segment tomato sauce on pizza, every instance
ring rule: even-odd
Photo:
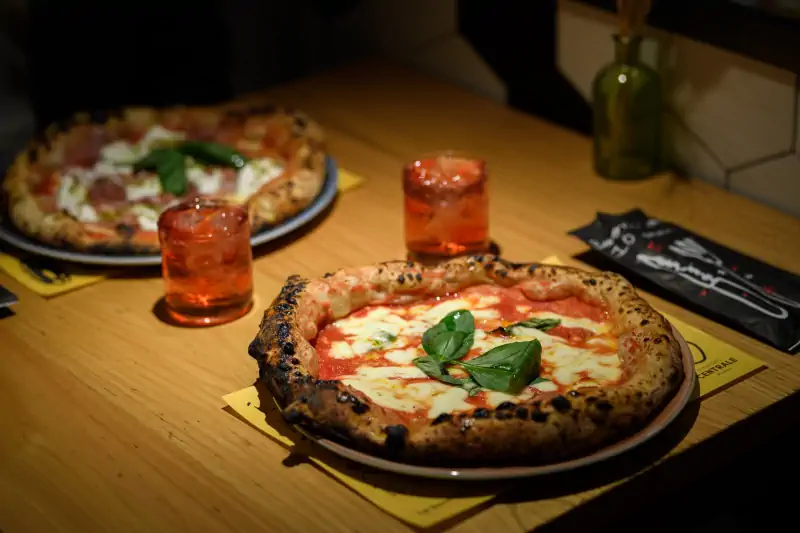
[[[477,407],[495,408],[503,402],[550,397],[573,386],[601,386],[616,383],[622,378],[622,365],[618,355],[617,339],[606,310],[573,297],[550,301],[531,301],[517,288],[482,285],[468,288],[455,294],[427,299],[408,305],[374,305],[365,307],[326,326],[316,338],[315,347],[319,360],[319,379],[340,380],[383,408],[392,410],[408,423],[427,421],[442,414],[471,410]],[[486,389],[470,396],[466,390],[432,379],[414,365],[414,359],[426,355],[421,345],[423,334],[449,313],[458,310],[469,310],[475,318],[474,343],[463,360],[468,361],[502,344],[537,339],[542,347],[540,376],[530,385],[516,396]],[[512,335],[503,329],[531,319],[551,319],[551,326],[545,331],[527,327],[517,327]],[[450,374],[456,378],[466,376],[464,370],[454,369]]]

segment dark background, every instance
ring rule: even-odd
[[[214,0],[113,0],[30,0],[25,18],[6,25],[28,55],[28,77],[16,76],[15,83],[26,83],[40,127],[80,110],[138,104],[157,105],[211,103],[230,98],[244,85],[252,90],[300,77],[354,58],[357,53],[334,54],[335,47],[325,45],[326,28],[359,7],[365,0],[232,1]],[[590,107],[556,69],[556,0],[518,1],[459,0],[457,4],[457,28],[507,85],[509,105],[588,134]],[[654,0],[649,24],[800,73],[800,17],[793,12],[770,6],[777,3],[754,0]],[[241,61],[249,62],[250,83],[240,78],[235,84],[232,69]],[[589,4],[613,11],[616,0],[582,0]],[[243,57],[241,34],[252,42],[248,57]],[[258,55],[271,59],[259,64]]]

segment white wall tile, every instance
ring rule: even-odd
[[[689,129],[701,138],[729,169],[768,156],[778,154],[790,148],[794,117],[795,79],[792,73],[701,43],[679,36],[673,36],[670,57],[672,86],[667,93],[672,95],[670,105]]]
[[[791,154],[756,165],[731,174],[731,190],[743,194],[798,217],[800,217],[800,159],[797,154]]]
[[[560,71],[583,96],[587,101],[591,101],[591,87],[594,77],[601,68],[613,60],[614,50],[612,36],[618,29],[616,17],[599,9],[568,0],[560,0],[558,4],[557,17],[557,64]],[[642,44],[642,60],[647,64],[658,69],[660,61],[659,53],[660,43],[668,38],[667,34],[648,28],[646,32],[646,38]]]
[[[672,113],[665,113],[664,120],[664,152],[668,162],[670,163],[683,174],[689,177],[702,179],[721,187],[725,186],[725,178],[726,172],[721,163],[694,134],[678,121]]]
[[[415,55],[403,58],[404,62],[433,76],[452,82],[466,89],[501,103],[506,102],[507,92],[504,82],[497,76],[480,56],[462,36],[454,36],[422,50]]]

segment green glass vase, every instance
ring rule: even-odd
[[[592,89],[593,101],[594,168],[599,175],[612,180],[636,180],[648,177],[659,171],[661,150],[660,144],[662,108],[662,93],[661,80],[657,72],[640,61],[641,36],[625,37],[614,35],[615,55],[614,61],[600,70],[594,80]]]

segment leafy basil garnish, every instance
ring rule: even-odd
[[[479,357],[466,361],[458,361],[459,365],[470,373],[471,377],[480,385],[485,388],[514,394],[519,392],[538,376],[541,363],[541,345],[537,339],[532,341],[516,342],[495,347]]]
[[[470,351],[474,341],[474,316],[467,310],[458,310],[448,314],[438,323],[425,332],[422,339],[422,347],[428,355],[416,358],[413,363],[430,377],[449,384],[462,387],[472,395],[486,389],[516,394],[534,381],[538,382],[541,364],[541,345],[538,340],[510,343],[496,347],[477,357],[467,361],[460,360]],[[449,375],[447,364],[456,364],[469,373],[469,378],[457,378]]]
[[[248,160],[245,156],[227,146],[209,142],[190,141],[180,143],[167,147],[155,148],[142,158],[133,164],[134,172],[145,170],[154,171],[158,174],[163,191],[179,196],[186,194],[188,187],[185,157],[190,156],[198,162],[209,165],[225,166],[239,169],[243,167]]]
[[[458,310],[447,314],[441,321],[423,334],[422,345],[427,354],[441,363],[457,360],[467,354],[474,341],[474,316],[467,310]]]
[[[516,327],[524,327],[541,330],[545,332],[561,324],[561,320],[553,318],[541,318],[534,317],[508,326],[496,328],[492,333],[500,333],[509,336],[513,336],[512,329]]]
[[[444,365],[430,356],[422,356],[413,360],[414,364],[429,376],[445,383],[462,387],[466,389],[471,397],[481,391],[481,386],[470,377],[464,378],[456,378],[450,375]]]

